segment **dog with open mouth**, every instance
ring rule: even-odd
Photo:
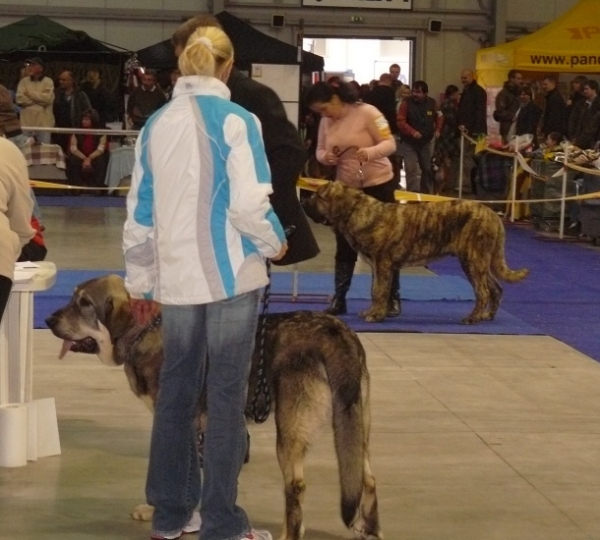
[[[277,453],[284,480],[285,508],[282,540],[301,540],[304,531],[302,503],[306,486],[303,471],[304,457],[319,430],[329,422],[333,427],[341,490],[341,511],[344,524],[354,530],[356,536],[365,540],[383,539],[379,521],[376,487],[369,459],[370,409],[369,401],[370,385],[365,352],[356,334],[346,325],[335,317],[318,312],[298,311],[268,315],[259,322],[259,333],[264,323],[264,366],[267,382],[274,407],[277,433]],[[77,286],[69,303],[52,314],[46,321],[53,334],[63,340],[60,357],[71,351],[97,355],[107,366],[123,365],[131,390],[152,409],[159,389],[159,375],[163,357],[161,327],[156,321],[144,329],[136,325],[131,314],[128,295],[121,277],[113,274],[87,281]],[[252,407],[257,387],[261,382],[259,373],[260,351],[258,345],[254,352],[248,387],[248,412]],[[202,395],[198,403],[196,425],[200,430],[204,424],[205,401]],[[141,505],[133,513],[134,518],[148,520],[152,514],[152,507]]]

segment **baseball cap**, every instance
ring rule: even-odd
[[[35,64],[45,67],[44,61],[39,57],[33,57],[31,58],[26,60],[25,63],[28,64]]]

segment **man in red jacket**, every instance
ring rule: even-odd
[[[401,103],[397,116],[397,124],[401,137],[401,153],[404,159],[407,186],[407,190],[412,192],[433,193],[432,153],[433,149],[433,139],[439,137],[443,123],[443,117],[439,111],[436,103],[433,98],[428,97],[428,84],[424,81],[416,81],[412,88],[412,95]],[[419,181],[419,168],[421,172]]]

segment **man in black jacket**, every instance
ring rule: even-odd
[[[542,85],[543,89],[546,94],[545,98],[546,102],[542,120],[542,130],[544,137],[553,132],[557,132],[564,136],[566,135],[567,114],[566,103],[562,95],[557,87],[557,79],[553,76],[547,76],[544,80]]]
[[[66,70],[59,74],[59,87],[55,92],[55,96],[53,106],[53,111],[55,122],[55,127],[64,128],[80,128],[83,113],[91,108],[90,102],[86,94],[78,88],[71,71]],[[61,146],[65,154],[68,155],[70,148],[70,143],[71,135],[63,133],[52,133],[51,138],[52,142]]]
[[[504,143],[508,142],[509,131],[513,122],[514,122],[516,113],[520,106],[519,98],[523,81],[522,73],[517,70],[513,69],[508,72],[508,79],[504,84],[502,89],[496,97],[495,105],[494,118],[499,124],[500,134]]]
[[[288,251],[283,258],[273,263],[279,265],[289,265],[313,258],[319,253],[319,248],[297,196],[296,184],[307,158],[307,152],[294,125],[289,121],[282,103],[278,96],[271,88],[247,77],[233,67],[227,85],[231,92],[231,101],[238,104],[257,116],[262,125],[262,131],[267,157],[271,171],[273,192],[270,197],[273,208],[284,228],[294,227],[294,232],[288,240]],[[194,17],[181,25],[172,36],[172,43],[177,56],[182,52],[189,38],[197,28],[205,26],[222,26],[215,17],[207,14]]]
[[[476,139],[481,135],[487,135],[487,92],[475,81],[473,71],[469,69],[464,69],[461,73],[461,81],[463,85],[463,89],[458,106],[457,119],[457,123],[460,130],[465,130],[471,138]],[[474,145],[465,142],[464,148],[462,184],[463,186],[463,191],[468,192],[472,191],[472,183],[471,179],[475,166],[474,158]]]

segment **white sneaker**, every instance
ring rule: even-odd
[[[194,511],[190,519],[183,529],[177,532],[170,535],[165,535],[155,534],[151,535],[151,540],[175,540],[179,538],[184,534],[196,533],[200,530],[201,524],[201,519],[200,515],[198,511]]]
[[[270,532],[266,530],[261,530],[251,529],[250,533],[247,534],[244,538],[248,540],[273,540],[273,538]]]
[[[194,511],[191,518],[187,524],[182,530],[182,534],[187,534],[194,533],[199,531],[201,527],[201,519],[199,511]]]

